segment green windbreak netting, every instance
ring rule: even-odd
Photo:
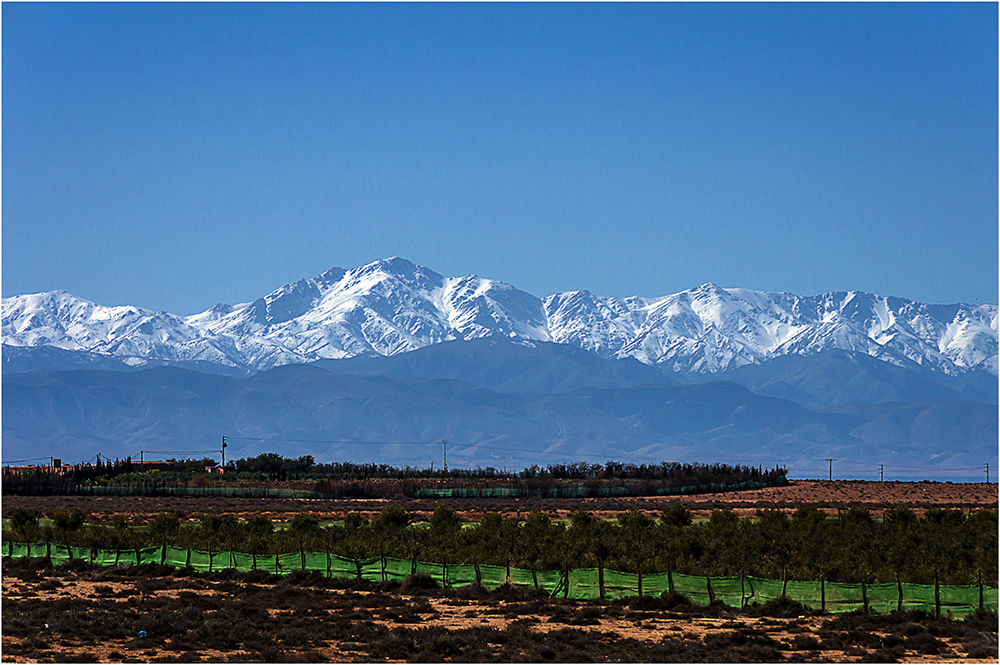
[[[926,585],[903,583],[903,609],[908,611],[918,609],[930,613],[934,613],[936,608],[935,597],[935,589],[934,585]]]
[[[444,580],[444,574],[443,565],[439,563],[419,562],[416,562],[416,573],[430,575],[438,584],[442,584]]]
[[[666,573],[657,573],[655,574],[645,574],[642,578],[643,594],[650,596],[659,596],[669,591],[669,575]]]
[[[465,586],[476,583],[477,579],[475,565],[469,564],[449,564],[446,569],[446,573],[445,586]]]
[[[270,497],[279,498],[316,499],[329,498],[328,495],[308,490],[302,490],[282,488],[238,487],[214,487],[202,488],[168,487],[118,486],[106,486],[104,487],[78,487],[74,489],[75,494],[105,496],[218,496],[248,498],[266,498]]]
[[[887,614],[897,610],[899,598],[899,589],[896,583],[889,583],[885,584],[869,584],[864,586],[864,592],[867,599],[869,610],[880,614]]]
[[[69,547],[70,555],[71,559],[83,559],[89,561],[90,557],[91,550],[89,548]]]
[[[743,602],[745,586],[743,579],[739,577],[714,577],[710,579],[712,596],[714,600],[719,601],[729,606],[738,608],[742,606]]]
[[[626,597],[638,596],[638,575],[634,573],[628,573],[604,569],[604,599],[611,600]]]
[[[330,555],[330,562],[329,564],[332,577],[345,578],[357,578],[357,567],[353,559],[346,558],[335,555]]]
[[[807,581],[787,580],[785,595],[790,599],[800,603],[813,610],[822,610],[823,590],[821,583],[817,581]]]
[[[480,577],[480,583],[486,588],[492,590],[504,583],[507,577],[506,568],[502,566],[490,565],[479,565]]]
[[[756,603],[762,605],[769,601],[781,598],[784,585],[781,580],[773,580],[748,576],[744,580],[746,592],[746,603],[747,605]]]
[[[361,570],[361,578],[367,581],[377,583],[383,581],[383,569],[381,557],[373,557],[371,558],[362,558],[358,560],[358,564]]]
[[[963,614],[976,611],[980,605],[980,587],[976,585],[941,585],[939,589],[939,594],[941,613]],[[986,610],[986,595],[984,588],[983,599],[983,606]]]
[[[93,555],[91,562],[96,565],[107,566],[115,565],[118,559],[117,552],[113,550],[96,550]]]
[[[537,589],[551,595],[558,589],[562,591],[562,572],[558,570],[536,570],[516,568],[510,568],[510,575],[511,583],[517,587],[532,589]],[[487,567],[483,566],[480,570],[482,575],[482,569]]]
[[[675,573],[672,574],[673,586],[674,591],[685,595],[694,604],[706,606],[710,604],[710,600],[708,592],[708,578],[700,576],[692,576]]]
[[[192,569],[199,572],[209,571],[212,567],[211,565],[212,553],[195,550],[191,550],[190,553],[189,564]]]
[[[182,568],[187,566],[187,560],[188,550],[184,548],[167,547],[163,563],[176,568]]]
[[[529,569],[510,568],[510,579],[512,584],[516,587],[529,587],[533,588],[535,585],[535,579]]]
[[[326,577],[327,573],[327,568],[328,558],[326,553],[316,552],[304,552],[305,568],[308,571],[315,571]]]
[[[561,592],[564,580],[562,571],[556,570],[541,570],[536,572],[539,588],[545,591],[548,595],[553,595]]]
[[[521,569],[490,565],[432,563],[380,557],[356,560],[320,552],[296,552],[274,555],[257,555],[239,552],[208,552],[171,547],[158,547],[124,550],[93,550],[50,543],[30,543],[4,542],[2,552],[9,557],[49,558],[56,565],[78,558],[104,566],[161,563],[177,568],[188,567],[201,572],[235,569],[241,571],[262,570],[279,575],[301,570],[316,571],[324,575],[375,582],[404,579],[413,572],[427,574],[444,586],[463,586],[479,582],[491,590],[510,580],[513,585],[524,588],[535,588],[548,594],[583,599],[596,599],[602,596],[609,600],[639,595],[639,578],[637,574],[597,568],[568,570],[568,585],[562,571]],[[657,573],[642,575],[642,595],[659,595],[672,588],[697,604],[706,605],[713,599],[734,607],[755,603],[763,604],[784,595],[810,608],[835,613],[861,610],[867,605],[870,611],[883,614],[902,609],[957,615],[967,614],[981,608],[997,612],[1000,589],[976,585],[858,584],[790,580],[786,582],[752,577],[726,577],[710,578],[680,574]]]
[[[575,599],[592,599],[600,597],[599,572],[597,568],[589,568],[585,569],[573,569],[569,570],[569,587],[568,596]]]
[[[981,587],[984,599],[983,607],[986,611],[990,611],[997,613],[1000,606],[1000,589],[985,587]]]
[[[136,557],[137,564],[160,564],[162,557],[162,547],[151,547],[137,550]]]
[[[864,605],[862,597],[861,584],[825,582],[823,586],[823,592],[825,596],[825,605],[826,611],[836,613],[863,610]]]
[[[57,544],[51,544],[48,557],[54,565],[66,563],[70,558],[68,547]]]
[[[278,554],[276,563],[277,573],[283,575],[298,570],[302,569],[302,559],[299,552]]]
[[[252,553],[232,552],[232,566],[237,570],[243,572],[248,572],[254,570],[255,557]]]
[[[411,574],[413,565],[412,561],[388,557],[386,559],[386,576],[387,580],[391,580],[402,581]]]

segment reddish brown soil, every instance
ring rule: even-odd
[[[294,635],[296,621],[319,629],[339,615],[350,614],[358,624],[373,621],[393,632],[380,642],[404,639],[406,627],[421,630],[436,628],[455,637],[465,629],[484,628],[496,635],[520,624],[519,647],[499,652],[495,645],[473,655],[476,646],[443,639],[450,650],[435,656],[444,660],[519,660],[539,652],[531,644],[544,644],[553,631],[578,633],[578,640],[601,645],[587,656],[598,661],[612,661],[619,645],[634,641],[627,654],[652,656],[664,652],[644,651],[671,640],[696,648],[688,653],[713,662],[720,653],[738,660],[777,662],[885,662],[887,656],[907,663],[996,662],[995,656],[986,657],[969,642],[985,644],[987,652],[996,653],[996,634],[980,624],[978,630],[926,618],[927,629],[911,623],[865,627],[863,631],[837,626],[834,617],[790,614],[768,616],[732,610],[667,611],[543,597],[493,596],[466,597],[433,591],[410,595],[399,590],[298,588],[265,583],[252,584],[195,576],[185,578],[128,576],[114,570],[44,570],[40,571],[6,570],[2,589],[5,622],[45,621],[27,635],[23,627],[3,636],[3,662],[83,662],[191,662],[195,660],[242,662],[276,659],[280,661],[367,662],[386,659],[372,651],[374,640],[341,639],[297,640],[268,655],[248,645],[226,647],[220,643],[193,643],[174,617],[190,610],[206,621],[235,604],[252,610],[253,599],[267,593],[270,602],[286,593],[292,599],[282,608],[264,606],[268,617],[281,623],[262,620],[261,632],[281,639],[283,629]],[[928,650],[897,636],[892,655],[878,649],[901,629],[910,636],[931,630],[939,635],[934,649]],[[98,623],[109,628],[103,634],[74,617],[74,606],[105,618]],[[747,651],[748,641],[771,644],[770,652]],[[128,634],[116,630],[116,615],[122,617]],[[149,627],[150,637],[136,635],[136,628]]]
[[[567,519],[578,510],[586,510],[602,517],[611,517],[630,509],[642,510],[654,516],[668,506],[680,503],[690,507],[695,518],[707,517],[713,509],[728,508],[743,516],[752,516],[759,509],[771,507],[793,512],[798,506],[815,506],[831,514],[855,506],[865,506],[877,517],[887,508],[900,503],[908,504],[918,515],[933,507],[957,509],[967,512],[983,509],[997,509],[999,488],[996,483],[885,482],[798,480],[785,487],[676,497],[596,498],[592,499],[416,499],[408,498],[352,500],[348,499],[303,499],[200,497],[187,497],[3,496],[2,511],[4,518],[17,508],[28,508],[50,518],[58,511],[80,508],[92,523],[111,524],[117,515],[126,515],[133,524],[147,523],[158,513],[173,512],[187,520],[195,520],[205,513],[230,514],[243,518],[262,513],[276,520],[284,520],[297,513],[307,512],[325,521],[341,519],[349,512],[359,512],[369,519],[391,504],[399,505],[418,518],[428,518],[439,502],[458,511],[468,521],[477,521],[486,511],[496,511],[507,517],[526,517],[534,512],[544,511],[554,519]]]

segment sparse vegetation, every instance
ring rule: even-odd
[[[3,660],[78,660],[151,662],[236,661],[325,662],[344,658],[355,661],[400,660],[419,662],[584,662],[588,661],[671,662],[895,661],[933,656],[954,660],[997,657],[997,616],[979,613],[960,621],[914,612],[885,615],[793,616],[795,609],[785,603],[739,610],[715,604],[702,608],[675,594],[608,602],[564,600],[505,590],[432,589],[415,577],[402,586],[330,579],[319,576],[276,576],[261,572],[196,574],[151,566],[102,568],[78,565],[51,567],[45,559],[4,561]],[[93,585],[137,593],[74,595],[72,590]],[[62,584],[43,594],[37,591],[46,581]],[[641,634],[628,631],[642,625]]]

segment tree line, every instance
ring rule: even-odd
[[[370,520],[350,512],[340,524],[323,524],[306,512],[298,515],[283,529],[261,514],[242,521],[230,515],[205,515],[197,522],[182,524],[176,514],[159,514],[147,528],[131,528],[121,515],[112,526],[87,525],[80,511],[57,513],[51,526],[40,526],[36,515],[21,508],[13,513],[4,538],[22,542],[45,540],[78,547],[98,549],[126,549],[164,545],[208,551],[240,551],[262,555],[300,551],[328,552],[349,558],[385,556],[418,561],[506,565],[535,570],[596,567],[645,574],[669,571],[693,575],[726,576],[746,575],[775,579],[878,583],[908,582],[922,584],[997,584],[997,510],[982,510],[965,515],[959,510],[931,509],[921,518],[902,503],[875,520],[864,508],[854,507],[832,520],[815,507],[801,507],[790,515],[775,509],[759,510],[754,518],[741,518],[731,510],[714,510],[708,520],[694,522],[686,506],[673,505],[654,518],[638,510],[621,513],[615,521],[599,519],[587,511],[577,511],[568,523],[553,521],[542,511],[523,519],[506,519],[496,513],[486,513],[476,525],[464,528],[458,512],[439,504],[428,523],[414,525],[412,515],[392,504]]]
[[[639,465],[609,460],[603,464],[582,462],[553,464],[544,467],[533,465],[520,471],[488,467],[435,469],[372,463],[343,462],[317,463],[311,454],[289,459],[271,451],[255,456],[228,461],[222,475],[206,475],[205,468],[218,466],[216,459],[172,459],[152,470],[131,458],[78,465],[59,470],[42,467],[28,471],[9,467],[3,468],[3,494],[71,494],[76,486],[159,487],[195,487],[228,486],[247,482],[294,481],[313,483],[301,488],[338,496],[382,496],[381,491],[411,494],[422,486],[418,481],[434,481],[434,488],[482,483],[511,483],[515,486],[539,488],[572,481],[595,483],[614,480],[626,483],[640,493],[654,493],[661,488],[714,484],[733,485],[746,481],[757,481],[769,484],[784,480],[787,472],[783,467],[766,468],[740,465],[667,462]],[[369,481],[397,481],[391,489],[368,485]]]

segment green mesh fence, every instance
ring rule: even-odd
[[[535,585],[535,578],[530,570],[511,567],[509,570],[510,581],[513,586],[524,588],[533,588]]]
[[[188,550],[185,548],[178,548],[169,546],[165,548],[165,555],[163,559],[163,564],[176,568],[182,568],[187,566],[187,556]]]
[[[642,589],[643,595],[654,596],[658,596],[670,591],[670,575],[667,573],[657,573],[655,574],[645,574],[642,578]]]
[[[384,557],[352,559],[321,552],[298,552],[270,555],[226,551],[208,552],[166,546],[124,550],[93,550],[50,543],[5,542],[0,552],[11,558],[48,558],[55,566],[78,558],[102,566],[160,564],[203,572],[231,569],[246,571],[259,570],[274,574],[288,574],[295,571],[314,571],[326,576],[381,582],[391,580],[401,581],[413,573],[426,573],[442,586],[463,586],[478,582],[490,590],[506,583],[547,594],[578,599],[617,599],[640,595],[658,595],[672,590],[684,595],[694,604],[707,605],[714,600],[733,607],[764,603],[785,596],[815,610],[837,613],[866,609],[882,614],[898,610],[922,610],[930,614],[963,615],[981,608],[996,613],[1000,596],[997,588],[977,585],[925,585],[905,583],[855,584],[817,581],[775,580],[752,577],[708,577],[671,573],[637,574],[606,569],[536,570],[490,565],[433,563]]]
[[[355,576],[360,578],[365,581],[377,583],[383,581],[382,574],[383,567],[381,557],[357,558],[355,565]]]
[[[212,556],[211,553],[195,550],[189,550],[187,562],[187,566],[198,572],[203,572],[211,570],[211,560]]]
[[[864,608],[861,585],[844,583],[826,582],[821,584],[825,607],[825,611],[836,613],[858,611]]]
[[[111,566],[117,564],[118,552],[113,550],[97,550],[92,553],[90,561],[92,564],[102,566]]]
[[[358,573],[356,564],[354,560],[334,555],[330,555],[330,559],[328,565],[330,577],[351,578],[356,578]]]
[[[673,591],[683,594],[690,599],[692,603],[705,606],[709,605],[711,601],[708,591],[708,577],[695,576],[673,573],[671,576]]]
[[[502,566],[490,565],[479,565],[480,580],[480,584],[491,591],[503,584],[507,577],[506,568]]]
[[[762,605],[769,601],[780,598],[783,594],[782,592],[784,585],[782,581],[747,576],[744,578],[745,600],[745,605],[756,604]],[[803,593],[803,597],[811,597],[811,589],[795,589]],[[799,598],[795,598],[800,602],[804,602]],[[788,594],[790,598],[792,594]]]
[[[721,602],[729,606],[738,608],[744,606],[745,583],[744,579],[740,577],[709,577],[711,596],[713,600]]]
[[[788,580],[785,584],[785,595],[790,599],[800,603],[814,610],[823,610],[823,599],[824,587],[823,583],[816,581],[808,581]]]
[[[389,557],[386,557],[386,579],[402,582],[405,578],[411,574],[413,564],[411,561]]]
[[[935,589],[934,585],[903,584],[903,610],[914,610],[918,609],[928,612],[933,613],[936,607],[935,596]]]
[[[246,487],[242,486],[197,488],[187,487],[139,486],[113,486],[74,486],[70,492],[74,495],[111,496],[150,496],[155,497],[174,496],[260,498],[329,499],[329,495],[309,490],[301,490],[281,488]]]
[[[899,598],[899,587],[894,583],[889,584],[869,584],[864,586],[864,599],[867,601],[868,609],[880,614],[886,614],[897,610]]]
[[[568,571],[569,573],[568,597],[578,599],[591,599],[600,597],[600,571],[596,568],[589,568],[585,569],[572,569]]]
[[[444,566],[439,563],[418,562],[417,561],[414,572],[420,574],[427,574],[439,584],[443,584],[444,580]]]
[[[964,608],[971,605],[978,606],[980,595],[980,587],[977,585],[939,585],[940,612],[943,614],[948,613],[953,614],[962,612]]]
[[[604,599],[611,600],[638,595],[638,575],[634,573],[629,573],[603,569],[604,593]]]
[[[461,565],[455,564],[446,566],[446,571],[445,586],[467,586],[477,582],[476,565],[466,564]]]
[[[231,559],[233,568],[240,571],[249,571],[254,569],[255,555],[251,553],[233,552]]]

